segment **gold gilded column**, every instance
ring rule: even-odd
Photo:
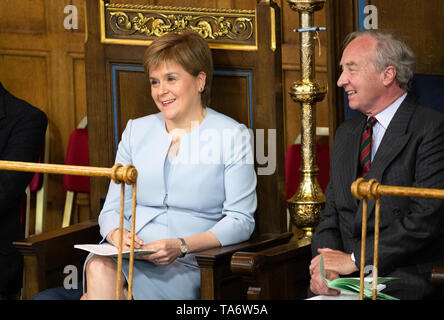
[[[301,119],[302,123],[301,127],[302,161],[300,170],[301,174],[300,184],[297,191],[288,201],[289,208],[292,222],[296,227],[304,231],[303,237],[298,240],[302,243],[310,243],[313,232],[319,221],[320,213],[325,204],[325,197],[317,180],[318,171],[319,171],[316,161],[316,103],[323,100],[327,90],[319,84],[315,78],[314,37],[316,31],[303,31],[314,28],[314,12],[322,9],[326,0],[287,0],[292,10],[299,12],[300,27],[299,28],[300,40],[301,80],[294,83],[291,88],[290,93],[293,101],[301,103]]]

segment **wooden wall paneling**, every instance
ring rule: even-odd
[[[98,1],[86,1],[87,22],[88,24],[87,30],[88,34],[85,46],[86,91],[89,132],[89,144],[90,166],[107,166],[113,162],[112,156],[112,144],[108,142],[113,138],[109,130],[112,126],[112,118],[102,115],[107,115],[106,108],[111,102],[108,98],[107,92],[106,73],[106,62],[103,60],[105,49],[100,43],[100,15]],[[91,177],[91,214],[93,218],[97,218],[100,210],[100,198],[108,190],[109,179],[95,177]],[[101,151],[97,146],[102,146]]]
[[[45,3],[45,0],[23,1],[19,4],[14,0],[2,0],[0,3],[0,11],[2,19],[0,19],[0,33],[16,33],[35,34],[39,33],[44,34],[47,30]]]
[[[117,99],[116,104],[117,110],[118,124],[117,131],[114,125],[113,126],[119,142],[122,133],[129,119],[133,119],[150,114],[159,112],[150,94],[150,91],[142,65],[137,66],[113,65],[113,80],[115,76],[115,82],[113,82],[113,87],[116,86],[114,90],[117,95]]]
[[[71,1],[60,1],[46,0],[45,4],[46,12],[47,27],[48,31],[47,35],[48,47],[51,52],[52,63],[49,69],[50,75],[51,108],[48,115],[51,124],[50,131],[51,135],[50,150],[50,163],[64,163],[70,134],[74,130],[77,125],[76,120],[76,101],[75,92],[73,89],[75,84],[79,90],[85,92],[85,84],[80,82],[74,84],[75,78],[73,58],[76,63],[81,63],[81,58],[84,52],[84,34],[78,29],[65,29],[64,21],[67,15],[64,11],[65,6],[74,3]],[[48,198],[48,207],[52,208],[47,213],[48,224],[49,229],[58,229],[61,225],[62,215],[65,199],[65,191],[62,186],[63,184],[61,175],[49,175]],[[79,28],[84,28],[84,17],[82,17],[82,11],[83,1],[76,1],[78,25]],[[86,105],[82,108],[86,112]],[[83,85],[82,89],[79,88]]]
[[[340,75],[339,63],[342,55],[342,44],[346,35],[351,32],[358,29],[358,25],[357,0],[328,0],[326,3],[327,25],[327,36],[328,58],[327,62],[328,70],[328,96],[327,94],[329,113],[329,125],[330,153],[332,153],[334,144],[334,135],[339,124],[344,121],[344,91],[336,85],[338,79]]]
[[[213,78],[210,107],[218,111],[226,114],[249,127],[249,128],[254,129],[252,116],[255,103],[253,99],[255,87],[256,86],[253,82],[255,75],[254,61],[251,55],[245,51],[238,51],[212,50],[213,59],[215,67]],[[237,106],[245,106],[245,108],[240,108]]]
[[[0,79],[6,87],[14,94],[41,109],[47,114],[50,126],[50,163],[64,163],[69,134],[75,127],[76,118],[86,115],[85,94],[85,86],[83,66],[84,26],[84,0],[64,1],[47,0],[17,1],[6,0],[0,2],[0,44],[3,63],[0,67]],[[49,179],[46,230],[60,227],[65,195],[62,186],[62,177],[50,174]],[[64,7],[69,4],[75,4],[78,10],[78,30],[68,30],[64,28]]]
[[[86,28],[86,11],[85,2],[89,0],[70,0],[67,2],[77,8],[78,22],[78,28],[76,29],[70,30],[71,32],[80,34],[83,38],[85,36]],[[67,15],[66,13],[65,16]]]
[[[246,9],[251,10],[255,9],[257,4],[260,3],[261,0],[232,0],[232,8],[235,9]]]
[[[74,53],[68,53],[68,58],[72,66],[72,79],[71,81],[73,94],[72,94],[74,109],[74,126],[76,127],[83,118],[87,113],[85,84],[86,80],[85,73],[85,63],[84,54]]]
[[[128,120],[146,115],[157,110],[154,103],[151,98],[148,83],[142,64],[143,54],[146,48],[145,46],[132,46],[130,51],[128,46],[116,45],[105,45],[106,80],[104,80],[107,84],[107,111],[109,124],[108,131],[109,143],[113,145],[110,151],[112,156],[110,157],[112,161],[105,165],[110,167],[114,164],[114,160],[118,141],[120,141],[121,135],[126,126]]]
[[[125,127],[128,120],[144,115],[159,112],[154,102],[151,97],[150,88],[146,80],[146,76],[142,66],[138,66],[130,66],[135,68],[133,69],[118,71],[118,81],[117,88],[119,88],[119,92],[120,100],[119,98],[120,107],[125,109],[125,118],[120,120],[120,125],[119,132],[122,132]]]
[[[259,35],[271,35],[275,32],[276,46],[275,50],[271,50],[271,38],[267,39],[259,39],[258,50],[256,57],[256,69],[257,75],[254,90],[257,99],[255,103],[257,109],[254,114],[255,129],[276,129],[276,167],[275,172],[271,175],[258,175],[258,199],[262,199],[262,202],[258,202],[258,212],[264,215],[259,222],[258,228],[259,232],[282,232],[287,231],[286,212],[285,159],[284,138],[285,140],[284,123],[282,76],[281,25],[281,13],[279,8],[276,3],[273,3],[271,8],[274,12],[274,22],[269,8],[265,5],[263,0],[257,7],[257,14],[262,20],[257,25]],[[266,139],[264,149],[268,151],[268,144],[273,142]]]
[[[386,1],[376,0],[370,0],[369,3],[376,6],[378,10],[378,25],[379,29],[388,29],[393,31],[404,39],[414,52],[417,60],[416,72],[428,74],[444,74],[444,44],[441,40],[444,29],[443,25],[441,21],[444,14],[444,3],[439,0],[418,1],[408,0],[399,1],[399,0]],[[402,14],[398,13],[402,10]]]
[[[216,3],[215,9],[216,8],[231,8],[235,7],[233,5],[233,0],[217,0]]]
[[[212,90],[210,107],[220,112],[228,114],[233,118],[238,121],[245,124],[251,128],[251,123],[250,118],[252,114],[252,109],[250,113],[250,108],[235,108],[240,105],[252,106],[252,102],[249,101],[252,94],[250,85],[252,76],[251,77],[251,72],[245,71],[242,72],[234,70],[233,71],[227,70],[221,70],[219,67],[219,70],[215,70],[216,73],[213,77],[212,87],[216,90]],[[222,90],[216,89],[221,88]]]
[[[37,50],[0,50],[0,70],[1,80],[7,90],[18,97],[27,101],[47,113],[49,109],[50,94],[48,86],[49,82],[49,77],[47,70],[50,63],[49,52]]]

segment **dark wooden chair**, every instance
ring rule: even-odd
[[[158,111],[149,94],[149,87],[142,66],[143,53],[150,42],[157,32],[178,31],[177,26],[193,27],[208,41],[213,53],[214,72],[211,101],[211,107],[243,123],[253,130],[264,129],[266,137],[269,129],[276,130],[276,140],[268,142],[266,138],[264,150],[268,150],[268,143],[273,143],[276,148],[276,162],[274,174],[257,176],[258,209],[255,215],[256,227],[254,234],[250,240],[240,244],[204,251],[195,255],[201,270],[201,299],[247,299],[247,285],[242,281],[243,275],[233,271],[230,265],[233,254],[239,251],[253,252],[268,249],[288,242],[293,234],[287,232],[286,215],[284,163],[284,135],[282,95],[281,46],[279,7],[272,1],[260,1],[255,10],[239,10],[118,5],[100,0],[98,5],[93,1],[87,1],[88,29],[88,41],[85,46],[90,166],[112,166],[119,138],[128,120]],[[25,273],[29,283],[25,297],[29,297],[48,287],[63,284],[63,275],[60,268],[66,264],[81,265],[80,253],[70,249],[63,256],[69,256],[70,260],[58,261],[52,250],[61,250],[63,242],[71,249],[74,243],[96,242],[99,235],[96,218],[100,210],[100,199],[106,195],[109,180],[101,178],[91,178],[91,203],[92,221],[62,229],[52,234],[57,240],[45,234],[38,238],[32,238],[16,245],[26,257]],[[162,28],[150,33],[151,24],[137,25],[139,15],[162,20]],[[61,276],[57,281],[51,281],[57,277],[51,273]],[[261,166],[256,163],[256,167],[259,171]],[[51,272],[48,265],[53,265]],[[219,28],[228,25],[227,29]],[[50,258],[42,258],[46,254]]]
[[[66,266],[75,266],[77,271],[78,279],[80,282],[82,274],[83,264],[87,254],[83,251],[74,248],[74,244],[85,243],[98,243],[101,239],[97,223],[92,221],[85,221],[68,227],[42,233],[38,235],[31,236],[22,241],[17,241],[12,244],[24,255],[24,278],[22,294],[22,299],[28,299],[34,296],[38,293],[46,289],[62,286],[65,278],[68,274],[64,273]]]
[[[243,282],[247,289],[247,296],[248,300],[283,300],[306,299],[308,290],[310,277],[308,268],[311,258],[310,245],[301,245],[296,241],[292,241],[287,243],[262,250],[253,252],[245,252],[239,251],[233,254],[231,261],[231,268],[234,273],[242,276]]]

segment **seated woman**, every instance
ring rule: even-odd
[[[254,213],[256,209],[256,179],[250,133],[244,125],[206,106],[209,99],[213,65],[208,43],[196,33],[188,32],[181,34],[168,33],[158,38],[147,48],[144,57],[144,68],[149,77],[152,97],[160,111],[159,113],[128,121],[117,151],[116,162],[124,165],[133,164],[138,169],[135,248],[154,250],[153,254],[141,256],[134,260],[133,289],[133,299],[198,299],[200,295],[200,272],[193,253],[201,250],[228,245],[248,240],[255,228]],[[86,262],[86,291],[82,299],[115,299],[117,266],[116,259],[99,256],[89,256]],[[99,217],[100,231],[105,241],[118,247],[119,231],[120,187],[111,181],[104,206]],[[131,188],[127,186],[126,197],[124,243],[123,250],[129,250],[131,217]],[[127,298],[125,288],[129,272],[129,260],[122,259],[122,298]]]

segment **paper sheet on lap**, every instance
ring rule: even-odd
[[[102,244],[80,244],[74,245],[74,249],[75,248],[87,251],[97,255],[112,257],[116,257],[117,259],[118,253],[118,249],[114,246],[110,244],[106,243]],[[146,254],[151,254],[156,252],[157,251],[139,249],[135,249],[134,252],[136,258],[137,255]],[[127,251],[123,251],[122,254],[122,258],[127,259],[129,259],[130,252],[129,250]]]

